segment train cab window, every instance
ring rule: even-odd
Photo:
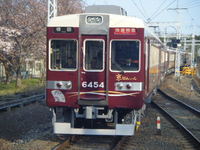
[[[50,57],[51,61],[50,59],[51,64],[50,62],[51,69],[58,70],[75,70],[76,68],[76,67],[77,43],[75,40],[52,40],[51,42]]]
[[[104,41],[102,40],[86,40],[85,43],[85,54],[84,65],[84,69],[87,71],[102,71],[103,69],[103,65],[104,67],[103,63],[104,45]]]
[[[111,70],[114,71],[139,71],[139,58],[140,42],[138,41],[121,41],[117,40],[119,41],[112,41],[111,46]]]

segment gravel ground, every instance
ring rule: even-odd
[[[9,112],[4,112],[0,114],[0,150],[49,150],[56,145],[60,143],[60,141],[55,137],[54,136],[52,130],[51,119],[52,117],[48,107],[43,104],[39,103],[35,103],[37,104],[32,104],[22,108],[17,108]]]
[[[179,83],[173,75],[171,75],[166,78],[164,82],[161,86],[160,88],[165,92],[170,95],[171,95],[176,98],[183,101],[188,104],[189,104],[194,107],[200,110],[200,94],[198,93],[192,88],[191,83],[192,78],[187,76],[181,76],[180,81]]]
[[[109,136],[75,136],[75,139],[69,144],[65,144],[61,146],[63,147],[58,149],[60,150],[109,150],[113,148],[119,140],[120,139],[119,137]]]
[[[157,95],[156,98],[157,99],[153,101],[166,111],[177,120],[187,128],[192,133],[199,139],[200,139],[200,128],[199,123],[200,125],[200,119],[198,115],[195,114],[197,113],[192,112],[181,105],[176,103],[175,101],[172,101],[165,97],[161,95]]]
[[[136,135],[131,137],[127,137],[119,149],[122,150],[172,150],[183,150],[194,149],[190,143],[188,143],[188,141],[177,128],[170,123],[157,109],[150,105],[147,106],[146,115],[142,120],[142,124],[138,132],[136,132]],[[157,116],[160,116],[161,120],[161,135],[157,135],[156,124],[156,120]]]

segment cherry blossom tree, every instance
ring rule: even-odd
[[[2,62],[4,66],[5,70],[6,78],[6,83],[9,83],[11,79],[11,77],[15,71],[14,68],[15,62],[16,56],[15,58],[15,53],[12,52],[14,52],[13,49],[15,46],[15,44],[14,39],[21,34],[16,30],[11,29],[4,27],[0,27],[0,62]]]
[[[21,69],[23,64],[24,66],[26,58],[39,59],[45,59],[46,49],[46,33],[47,11],[47,0],[0,0],[0,62],[3,63],[4,67],[6,71],[6,82],[10,82],[10,78],[15,72],[16,76],[16,85],[20,87],[21,81]],[[74,13],[78,13],[82,12],[84,3],[80,0],[58,0],[59,15]]]

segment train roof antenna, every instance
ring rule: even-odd
[[[57,0],[48,0],[48,16],[47,20],[49,24],[50,19],[51,19],[56,16],[57,16]]]

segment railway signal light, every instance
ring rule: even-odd
[[[181,47],[181,40],[179,39],[172,39],[171,42],[169,42],[168,41],[167,46],[175,48],[180,47]]]
[[[172,39],[171,44],[172,42],[172,47],[175,48],[180,47],[181,46],[180,41],[180,39]]]

